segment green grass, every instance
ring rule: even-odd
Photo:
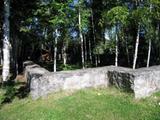
[[[156,93],[156,94],[148,98],[140,100],[136,100],[134,99],[132,94],[125,93],[118,90],[114,88],[110,88],[106,89],[89,89],[83,90],[73,93],[65,92],[57,93],[53,95],[49,95],[47,98],[39,99],[35,101],[33,101],[29,98],[27,98],[19,100],[17,97],[12,103],[3,105],[0,109],[0,120],[160,120],[160,104],[159,106],[160,98],[160,93]],[[1,99],[2,97],[2,92],[0,98]]]

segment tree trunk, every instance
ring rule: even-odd
[[[96,54],[95,56],[95,65],[97,68],[98,64],[98,58]]]
[[[91,10],[91,17],[92,27],[93,39],[94,44],[96,44],[95,32],[94,19],[93,14],[93,10]],[[95,56],[95,62],[96,68],[98,65],[98,59],[96,54]]]
[[[11,57],[11,61],[12,65],[11,63],[12,67],[13,71],[12,70],[13,74],[13,77],[16,77],[18,75],[18,71],[17,58],[17,54],[18,50],[17,52],[18,46],[18,40],[19,42],[17,34],[15,32],[13,36],[12,45],[13,47],[11,49],[12,53],[11,51],[12,55]]]
[[[62,52],[63,56],[62,54],[63,58],[63,65],[66,65],[67,61],[67,57],[66,50],[67,46],[66,48],[66,43],[64,43],[63,46],[63,54]]]
[[[146,67],[149,67],[150,62],[151,50],[152,42],[150,38],[149,41],[148,52],[147,65]],[[152,12],[152,4],[150,4],[150,12]]]
[[[115,65],[117,68],[118,64],[118,39],[117,26],[116,27],[116,40],[115,53]]]
[[[139,35],[140,29],[140,25],[138,25],[137,37],[136,40],[135,51],[133,65],[133,69],[137,68],[136,67],[137,59],[138,52],[139,42]]]
[[[101,62],[100,55],[97,56],[98,62],[99,65]]]
[[[160,31],[159,26],[160,28],[159,23],[157,23],[156,34],[156,40],[160,41],[159,40],[159,38],[160,34],[159,36]]]
[[[160,24],[158,22],[157,28],[157,30],[158,40],[160,36]]]
[[[91,45],[91,40],[89,38],[89,58],[92,65],[93,62],[92,54]]]
[[[3,67],[2,74],[3,82],[7,81],[9,79],[10,69],[10,45],[11,47],[10,42],[10,23],[9,19],[10,15],[10,0],[5,0],[4,3],[4,16],[3,31],[4,29],[3,33],[4,31],[3,36]]]
[[[4,64],[3,63],[3,52],[1,51],[3,51],[1,47],[0,49],[0,65]]]
[[[55,35],[55,40],[54,53],[54,72],[56,72],[57,64],[57,49],[58,35],[58,30],[56,28],[55,33],[56,37]]]
[[[85,61],[86,63],[88,59],[87,58],[88,53],[87,52],[87,40],[84,34],[84,42],[85,54]]]
[[[127,39],[125,39],[125,44],[126,48],[125,46],[126,50],[127,58],[128,66],[130,66],[130,59],[129,55],[128,44]]]
[[[18,73],[21,73],[23,71],[22,67],[23,69],[22,61],[21,61],[23,54],[24,45],[22,40],[19,40],[19,42],[17,46],[18,47],[17,54],[17,61]]]
[[[147,65],[146,67],[149,67],[150,61],[151,49],[151,47],[152,43],[150,39],[149,41],[148,52]]]
[[[81,54],[82,66],[84,70],[85,66],[84,55],[84,52],[83,45],[84,47],[83,43],[84,39],[83,41],[83,37],[81,29],[81,20],[80,7],[79,10],[79,18],[78,16],[79,20],[79,33],[81,44]]]

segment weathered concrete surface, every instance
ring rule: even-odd
[[[93,69],[80,70],[70,71],[57,72],[55,73],[49,72],[46,70],[37,65],[30,65],[25,67],[25,74],[28,81],[29,81],[28,83],[30,88],[30,92],[33,99],[36,99],[40,97],[45,96],[49,93],[51,93],[63,90],[76,90],[84,88],[94,87],[105,86],[105,87],[109,85],[107,75],[105,71],[108,71],[108,69],[114,69],[114,67],[105,67]]]
[[[138,98],[142,98],[148,96],[149,96],[154,93],[158,91],[160,91],[160,66],[152,66],[154,67],[146,68],[142,68],[138,69],[133,73],[135,77],[134,82],[134,89],[135,97]]]
[[[36,64],[29,64],[29,65],[25,67],[25,70],[24,75],[27,80],[28,87],[29,87],[32,98],[35,99],[39,97],[40,97],[39,94],[40,93],[44,91],[40,91],[41,86],[40,84],[42,80],[41,77],[45,75],[45,74],[49,72],[50,71],[48,71],[45,69]]]
[[[144,68],[136,70],[134,70],[127,68],[110,66],[97,68],[92,68],[83,70],[65,71],[53,73],[48,71],[40,66],[35,64],[31,64],[31,62],[29,62],[23,65],[25,65],[25,71],[24,73],[28,82],[28,84],[30,88],[30,92],[33,99],[37,99],[37,98],[45,96],[49,93],[52,93],[63,90],[76,90],[84,88],[95,87],[103,86],[107,87],[110,85],[115,85],[116,87],[125,89],[125,90],[134,92],[135,96],[135,98],[140,98],[148,96],[155,92],[160,90],[160,66],[157,66],[148,68]]]
[[[154,67],[146,68],[141,68],[136,70],[128,69],[120,69],[118,68],[113,70],[109,70],[107,74],[108,74],[109,82],[112,85],[114,85],[118,87],[118,88],[122,88],[128,91],[133,91],[135,95],[135,98],[143,98],[149,96],[154,93],[158,91],[160,91],[160,66],[152,66]]]
[[[133,70],[128,68],[117,67],[117,69],[107,71],[106,75],[107,74],[110,85],[114,85],[119,88],[121,88],[127,91],[134,91],[134,75],[132,74]]]

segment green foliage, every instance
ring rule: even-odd
[[[63,2],[65,1],[58,1],[52,0],[54,1],[47,1],[49,2],[44,4],[43,2],[39,4],[41,5],[40,6],[35,13],[35,14],[41,21],[42,26],[43,24],[46,25],[46,24],[50,26],[55,29],[62,27],[60,26],[64,26],[68,25],[69,21],[69,15],[73,14],[71,12],[71,8],[69,8],[69,3],[70,5],[72,1],[70,0]]]
[[[116,6],[118,7],[115,7],[108,11],[104,11],[102,15],[105,23],[106,21],[107,23],[108,24],[114,26],[114,25],[119,24],[123,24],[123,25],[127,23],[127,19],[128,19],[129,12],[127,7],[120,6]]]
[[[82,22],[81,28],[84,33],[89,27],[89,25],[90,21],[89,23],[89,18],[91,15],[91,13],[89,9],[84,10],[84,8],[82,12],[81,10],[81,24]]]
[[[13,59],[11,63],[16,64],[16,63],[21,64],[23,60],[30,58],[35,61],[39,59],[41,47],[43,45],[45,49],[49,49],[53,58],[54,46],[54,38],[53,33],[57,28],[61,35],[58,39],[58,43],[57,46],[58,50],[57,55],[61,54],[63,45],[66,45],[66,49],[68,55],[68,59],[72,59],[70,56],[80,57],[80,46],[78,42],[74,44],[78,39],[78,27],[80,28],[82,33],[86,35],[86,40],[87,52],[89,52],[89,39],[91,42],[91,53],[97,54],[112,53],[116,51],[114,51],[115,45],[115,34],[119,35],[118,36],[119,51],[124,50],[126,46],[129,50],[130,61],[132,61],[134,48],[134,40],[136,39],[137,27],[140,23],[140,44],[139,54],[147,53],[148,46],[146,43],[147,41],[152,40],[152,47],[154,48],[151,52],[151,64],[159,64],[160,55],[159,52],[159,35],[158,26],[160,23],[160,0],[133,0],[129,1],[119,0],[57,0],[15,0],[11,0],[11,13],[10,20],[11,30],[10,37],[11,35],[12,57]],[[0,37],[1,41],[0,46],[3,46],[2,42],[3,38],[3,18],[4,20],[3,11],[3,0],[0,0]],[[116,28],[111,30],[110,39],[105,42],[101,42],[104,40],[104,34],[106,27],[107,29]],[[144,66],[142,61],[147,61],[142,59],[147,58],[145,54],[143,54],[143,57],[138,57],[140,66]],[[120,65],[124,61],[123,57],[126,53],[120,51]],[[79,27],[78,24],[78,14],[79,10],[81,15],[81,24]],[[63,70],[72,69],[72,66],[64,66],[60,69]],[[46,68],[53,69],[53,64],[46,65]],[[76,59],[74,62],[80,64],[80,59]],[[106,61],[103,59],[107,59],[106,58],[101,57],[101,61]],[[46,38],[44,34],[44,30],[47,30],[46,34]],[[93,16],[93,21],[91,21],[91,13]],[[94,28],[95,35],[93,35],[93,26]],[[67,45],[72,43],[72,46]],[[152,9],[150,12],[150,5]],[[107,63],[101,62],[105,65]],[[106,60],[107,61],[114,61],[112,60]],[[13,65],[14,69],[17,68]]]
[[[108,28],[111,27],[109,28],[114,28],[116,29],[111,29],[109,30],[113,32],[113,33],[108,33],[110,36],[110,40],[107,40],[107,42],[105,42],[105,44],[102,43],[97,46],[95,50],[97,52],[95,53],[104,54],[105,49],[108,49],[110,53],[115,52],[114,49],[115,51],[114,47],[115,49],[115,43],[116,45],[115,41],[116,33],[118,36],[118,34],[122,28],[123,26],[123,28],[127,26],[129,22],[128,19],[129,15],[129,11],[127,7],[123,6],[117,6],[115,7],[114,7],[108,11],[107,9],[107,11],[105,10],[102,14],[102,19],[100,24],[104,23]],[[116,31],[114,32],[112,31]]]
[[[67,65],[61,64],[58,69],[63,71],[72,70],[80,69],[81,67],[77,65],[73,65],[65,64]]]
[[[156,20],[160,20],[160,1],[158,0],[151,0],[150,3],[150,5],[151,3],[153,7],[153,11],[154,17]]]
[[[148,19],[151,14],[149,8],[145,7],[141,8],[138,8],[132,12],[132,18],[135,22],[136,23],[140,24],[141,26],[148,21]]]
[[[93,63],[92,65],[91,62],[86,61],[85,64],[85,68],[92,68],[93,67]]]
[[[93,51],[94,54],[99,54],[97,55],[102,54],[103,54],[107,51],[111,52],[109,53],[114,53],[115,49],[115,41],[113,40],[108,40],[104,43],[105,42],[99,42],[99,44],[97,44]]]
[[[151,40],[151,41],[155,40],[156,36],[155,28],[150,24],[148,23],[145,28],[145,32],[146,32],[145,36],[146,40]]]
[[[81,18],[81,23],[80,27],[82,31],[82,32],[87,33],[85,32],[89,29],[89,25],[90,23],[89,18],[91,15],[91,9],[87,6],[85,2],[87,1],[83,0],[79,0],[77,5],[75,6],[76,10],[75,16],[76,15],[78,17],[78,12],[80,12]],[[79,26],[78,22],[77,25],[78,26]],[[78,20],[78,18],[76,19]]]
[[[24,33],[30,32],[30,29],[29,29],[25,27],[21,27],[20,30],[20,32],[26,32]]]
[[[70,13],[65,13],[65,9],[68,9],[66,8],[70,6],[66,6],[65,3],[61,2],[63,3],[59,2],[55,2],[55,1],[51,3],[51,10],[52,10],[50,14],[48,14],[52,16],[51,17],[49,21],[52,25],[57,27],[62,24],[64,25],[65,23],[66,25],[67,15],[68,14]],[[52,15],[52,11],[55,11],[56,12],[54,16]]]
[[[16,88],[13,86],[7,86],[5,89],[6,91],[4,95],[3,96],[0,101],[2,101],[2,103],[7,103],[12,102],[13,98],[14,99],[16,92]]]

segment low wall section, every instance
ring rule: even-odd
[[[93,68],[82,70],[66,71],[58,72],[52,73],[54,72],[50,72],[43,68],[38,65],[37,65],[30,61],[26,61],[28,62],[24,62],[24,73],[27,80],[31,95],[33,99],[37,99],[37,98],[45,96],[49,93],[52,93],[57,92],[63,90],[76,90],[84,88],[95,87],[100,87],[102,86],[107,87],[111,85],[114,85],[119,88],[123,88],[125,90],[134,92],[135,96],[135,98],[140,98],[148,96],[155,92],[160,90],[160,66],[151,67],[149,68],[145,68],[134,70],[128,68],[109,66],[105,67]]]

